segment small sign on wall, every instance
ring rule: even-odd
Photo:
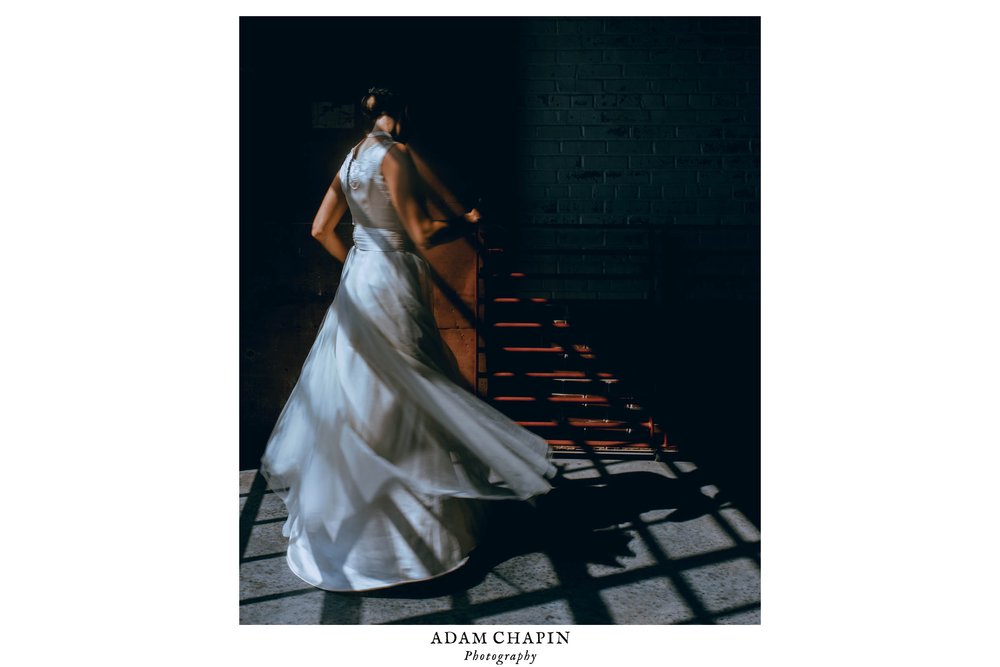
[[[312,129],[350,129],[355,127],[355,104],[337,104],[330,102],[312,102]]]

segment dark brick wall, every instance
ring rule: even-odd
[[[758,17],[632,17],[524,19],[520,24],[522,86],[519,108],[522,137],[519,148],[520,266],[546,277],[522,282],[525,294],[569,299],[649,299],[659,302],[724,299],[755,300],[759,295],[760,125],[760,21]]]

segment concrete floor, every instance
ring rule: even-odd
[[[240,618],[242,624],[754,624],[760,623],[760,538],[758,529],[689,463],[681,461],[595,461],[579,459],[557,461],[563,470],[554,490],[539,500],[536,507],[514,502],[498,502],[491,537],[477,548],[466,567],[436,580],[368,594],[334,594],[310,587],[290,572],[284,560],[286,541],[281,534],[285,508],[254,470],[240,472],[241,548],[240,581]]]

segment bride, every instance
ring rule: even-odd
[[[289,510],[282,532],[289,539],[287,561],[291,571],[309,584],[330,591],[363,591],[437,577],[463,565],[482,534],[486,516],[483,500],[527,499],[551,490],[547,478],[555,473],[547,443],[458,386],[460,379],[455,362],[438,331],[431,307],[431,268],[420,252],[448,234],[447,224],[430,220],[420,198],[421,182],[408,146],[398,141],[403,103],[388,90],[372,88],[362,100],[363,111],[373,125],[366,138],[347,154],[315,217],[312,234],[330,254],[344,263],[341,283],[263,454],[261,472]],[[354,244],[349,251],[333,230],[349,207],[354,225]],[[470,223],[479,218],[475,209],[464,216]]]

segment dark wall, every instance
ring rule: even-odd
[[[583,299],[758,299],[760,136],[760,18],[629,18],[607,19],[536,19],[523,22],[522,146],[522,239],[533,255],[525,258],[527,270],[551,274],[599,274],[591,278],[551,279],[527,286],[540,296]],[[570,248],[622,251],[614,255],[564,254]],[[539,253],[543,248],[558,248],[561,254]]]
[[[371,85],[388,85],[409,95],[412,103],[411,145],[417,148],[461,200],[471,205],[481,198],[492,218],[508,218],[517,203],[508,195],[515,156],[501,147],[513,145],[518,128],[513,121],[517,86],[515,21],[490,19],[342,18],[242,18],[240,24],[240,199],[241,367],[240,464],[243,469],[255,467],[275,421],[292,388],[322,318],[335,293],[341,268],[309,235],[312,217],[345,154],[367,132],[358,111],[353,128],[327,129],[313,127],[313,103],[355,104]],[[338,230],[350,234],[349,213]]]

